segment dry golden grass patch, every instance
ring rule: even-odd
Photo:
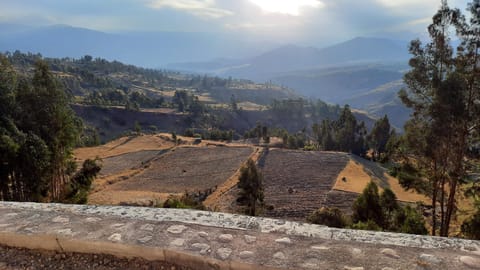
[[[261,105],[254,103],[246,101],[247,102],[241,102],[237,104],[238,108],[241,108],[242,110],[251,111],[255,111],[266,110],[267,108],[267,106]]]
[[[140,191],[112,191],[108,190],[106,191],[94,193],[89,195],[88,200],[88,204],[95,205],[108,205],[131,204],[142,205],[149,206],[153,206],[150,204],[155,202],[162,203],[168,199],[171,195],[180,196],[182,194],[160,193],[156,192]]]
[[[406,202],[416,202],[421,201],[425,203],[429,203],[429,199],[425,196],[413,191],[406,191],[399,183],[397,179],[389,175],[386,170],[375,163],[370,161],[364,160],[360,158],[352,157],[342,172],[338,175],[333,189],[350,192],[361,193],[368,183],[372,181],[378,185],[380,190],[388,187],[397,195],[398,200]]]
[[[199,101],[203,102],[214,103],[217,101],[214,99],[207,93],[208,94],[203,94],[198,96]]]
[[[105,158],[124,154],[134,152],[148,150],[161,150],[170,148],[175,146],[175,143],[170,138],[172,137],[168,134],[159,134],[155,135],[142,135],[134,137],[123,137],[100,146],[92,147],[79,148],[74,151],[74,155],[76,159],[81,161],[98,157],[101,158]]]

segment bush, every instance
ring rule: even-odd
[[[375,221],[371,220],[369,220],[365,222],[360,221],[356,223],[354,223],[351,227],[351,229],[362,230],[381,231],[382,229],[380,226],[375,223]]]
[[[461,227],[461,230],[463,234],[467,237],[471,239],[480,240],[480,208],[471,218],[464,221]]]
[[[89,159],[85,160],[83,164],[81,169],[73,176],[69,185],[68,184],[66,195],[63,202],[68,203],[79,204],[83,204],[87,203],[88,195],[92,183],[101,169],[101,165],[97,162],[101,161],[98,158],[93,160]]]
[[[428,232],[425,226],[424,218],[423,217],[416,209],[411,207],[407,205],[403,210],[404,216],[404,220],[399,224],[402,224],[400,228],[400,232],[404,233],[413,234],[426,235]]]
[[[190,207],[185,204],[178,198],[170,197],[163,203],[163,208],[172,208],[185,209],[189,209]]]
[[[307,221],[311,223],[323,225],[325,225],[329,227],[344,228],[348,225],[346,219],[342,213],[338,208],[328,208],[322,207],[322,208],[315,211],[309,216],[307,217]]]
[[[163,204],[163,208],[169,208],[188,209],[205,210],[205,208],[201,201],[197,200],[194,195],[194,193],[189,193],[187,192],[180,197],[170,196]]]

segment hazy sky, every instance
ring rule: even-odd
[[[109,32],[136,31],[176,31],[256,34],[266,38],[304,43],[314,43],[320,40],[343,40],[357,36],[369,36],[387,32],[407,32],[422,33],[440,4],[440,0],[0,0],[0,23],[12,23],[38,26],[56,24],[64,24]],[[464,11],[468,0],[450,0],[449,4]]]

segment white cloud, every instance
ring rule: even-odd
[[[233,12],[225,9],[217,8],[216,5],[215,0],[148,0],[147,5],[149,7],[155,9],[170,8],[185,11],[196,16],[212,19],[217,19],[235,14]]]
[[[299,16],[301,12],[301,9],[308,8],[316,8],[323,7],[324,3],[317,0],[249,0],[253,3],[258,6],[264,11],[268,13],[277,13],[290,15],[295,16]]]
[[[424,5],[428,5],[432,7],[435,7],[440,5],[440,1],[436,0],[424,0],[420,1],[416,0],[378,0],[376,1],[383,5],[389,7],[407,7],[418,6],[419,4]]]

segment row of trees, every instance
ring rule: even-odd
[[[18,75],[7,59],[0,55],[0,199],[5,200],[30,201],[47,201],[52,200],[59,201],[70,195],[74,196],[82,184],[77,185],[67,192],[66,190],[75,171],[75,164],[72,158],[71,151],[78,141],[83,125],[81,121],[69,107],[67,97],[50,71],[46,62],[42,61],[36,62],[33,77],[29,78]],[[91,169],[78,172],[89,178]],[[78,175],[78,180],[82,177]]]
[[[165,104],[165,100],[163,97],[157,98],[153,98],[149,97],[143,93],[135,91],[129,93],[118,89],[107,88],[109,89],[101,89],[90,93],[86,95],[84,99],[84,103],[92,105],[109,106],[123,106],[127,107],[131,109],[139,110],[139,108],[158,108]]]
[[[320,149],[327,151],[338,151],[351,152],[355,154],[363,156],[366,151],[366,142],[365,140],[367,132],[364,122],[359,123],[351,111],[349,106],[347,104],[341,112],[339,118],[333,121],[328,119],[323,120],[320,125],[316,124],[313,125],[312,130]]]

